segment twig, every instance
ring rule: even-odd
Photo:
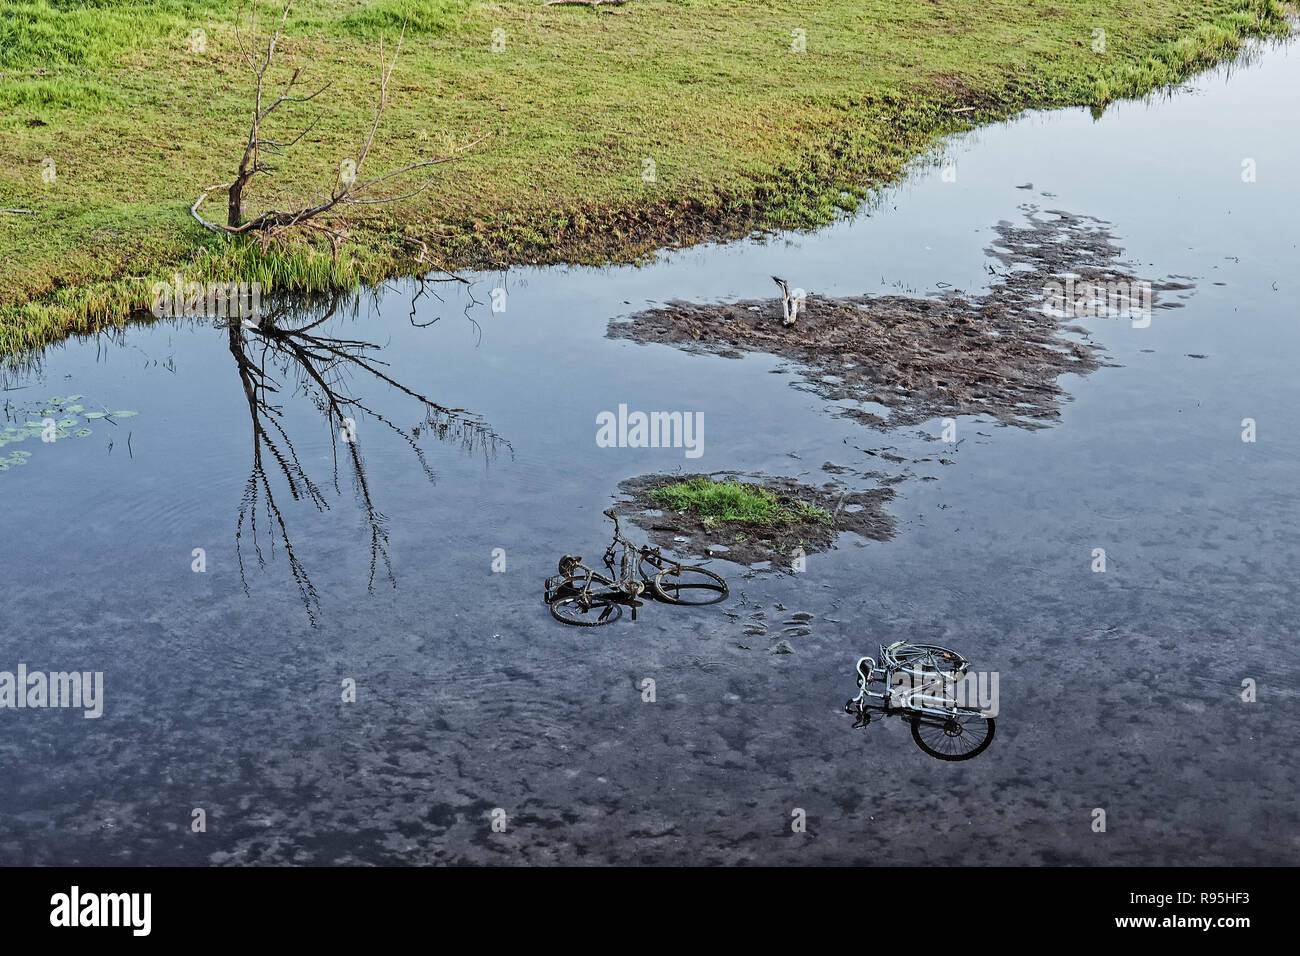
[[[205,219],[198,213],[198,208],[203,201],[213,192],[217,190],[231,187],[230,183],[211,186],[202,191],[192,206],[190,211],[195,219],[203,226],[210,231],[217,232],[223,232],[228,228]]]
[[[410,244],[417,244],[420,248],[420,252],[416,261],[421,264],[425,262],[425,258],[429,251],[427,244],[423,240],[405,237],[405,241]]]
[[[13,208],[0,208],[0,213],[24,214],[29,215],[34,215],[38,213],[34,210]]]

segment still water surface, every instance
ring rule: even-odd
[[[232,353],[227,332],[208,323],[143,325],[47,350],[37,369],[9,375],[3,397],[21,424],[53,396],[136,417],[89,420],[90,436],[9,444],[31,456],[0,474],[1,669],[103,671],[104,716],[49,710],[0,710],[0,862],[66,864],[542,862],[1290,863],[1300,850],[1295,592],[1300,340],[1300,51],[1278,46],[1153,102],[1029,115],[948,143],[957,180],[921,168],[865,214],[816,233],[674,252],[645,268],[531,269],[473,276],[474,305],[457,285],[428,289],[400,283],[312,331],[377,344],[365,366],[310,357],[356,423],[356,445],[336,443],[301,355],[264,366],[281,390],[250,409],[238,355],[261,367],[263,342],[250,332]],[[1063,382],[1072,397],[1056,426],[1034,432],[961,418],[956,449],[935,442],[940,423],[881,433],[840,417],[775,358],[724,359],[605,338],[608,323],[657,302],[768,297],[773,273],[826,296],[986,288],[993,226],[1023,218],[1025,204],[1103,218],[1143,276],[1190,276],[1195,288],[1143,329],[1111,318],[1085,322],[1114,365]],[[890,505],[899,533],[887,543],[847,536],[798,575],[753,574],[720,560],[733,600],[712,609],[645,608],[636,621],[590,631],[559,626],[540,601],[541,583],[564,551],[598,557],[609,537],[602,513],[624,478],[656,471],[740,470],[826,481],[823,463],[904,476]],[[857,657],[899,638],[951,645],[1000,678],[997,739],[981,758],[952,765],[925,757],[900,722],[854,731],[842,710]],[[704,412],[704,450],[597,448],[595,416],[618,408]],[[789,655],[771,652],[799,611],[814,616]],[[245,515],[251,473],[262,568]],[[807,833],[791,832],[793,809],[807,811]],[[505,312],[491,311],[491,289],[507,289]],[[190,832],[193,809],[206,811],[207,832]],[[1258,682],[1257,703],[1240,700],[1246,678]],[[506,811],[506,832],[490,831],[494,808]],[[656,681],[656,703],[642,703],[643,679]],[[1094,548],[1106,549],[1107,571],[1092,572]],[[1244,418],[1256,421],[1257,442],[1241,441]],[[1106,810],[1107,832],[1092,832],[1095,808]]]

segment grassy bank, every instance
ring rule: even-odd
[[[756,228],[812,227],[853,206],[944,133],[997,119],[1027,107],[1103,103],[1180,79],[1230,53],[1248,36],[1285,29],[1276,0],[636,0],[609,12],[541,5],[541,0],[296,0],[273,76],[283,83],[296,62],[309,86],[331,79],[333,86],[310,104],[289,104],[266,131],[289,138],[316,115],[319,122],[250,192],[248,211],[317,198],[335,182],[341,160],[355,155],[374,108],[378,39],[392,39],[409,13],[407,39],[393,79],[394,94],[368,165],[373,175],[493,131],[493,140],[443,167],[430,189],[398,205],[362,207],[345,251],[335,262],[325,246],[275,250],[224,241],[196,226],[187,209],[202,188],[231,180],[247,130],[251,80],[231,31],[235,4],[208,0],[17,0],[0,20],[0,206],[35,214],[0,213],[0,353],[116,322],[149,304],[151,283],[179,272],[188,279],[259,281],[274,287],[320,288],[427,269],[415,260],[419,242],[446,265],[626,260],[663,245],[742,235]],[[793,51],[794,31],[804,31],[806,50]]]

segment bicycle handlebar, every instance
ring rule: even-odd
[[[602,513],[614,522],[615,526],[614,538],[616,543],[622,543],[629,547],[634,547],[631,542],[624,538],[621,533],[621,529],[619,519],[613,508],[609,508]]]

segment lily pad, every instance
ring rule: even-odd
[[[94,402],[88,405],[96,411],[87,411],[87,405],[79,402],[85,397],[79,393],[65,396],[53,395],[32,406],[18,407],[12,419],[0,423],[0,448],[12,443],[24,442],[28,439],[41,439],[46,442],[68,438],[85,438],[94,434],[88,425],[97,420],[135,417],[140,412],[132,410],[107,411],[104,405]]]

